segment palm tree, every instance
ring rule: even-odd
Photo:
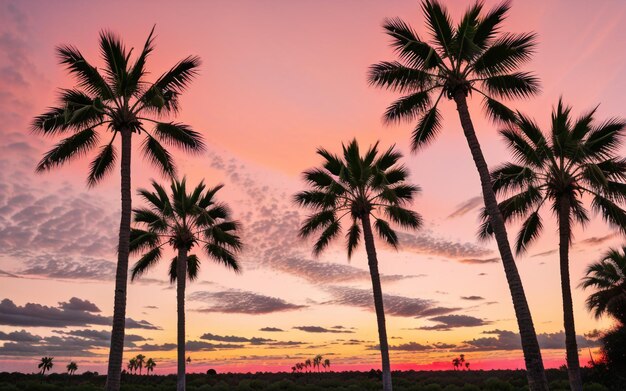
[[[313,254],[317,256],[328,246],[330,242],[341,234],[341,220],[349,214],[351,222],[346,235],[346,245],[349,259],[358,245],[363,234],[373,288],[374,303],[377,318],[383,373],[383,390],[390,391],[392,386],[382,292],[378,268],[378,262],[370,218],[374,218],[374,224],[377,234],[381,239],[395,248],[398,244],[398,237],[385,218],[404,228],[417,229],[421,226],[421,217],[416,213],[406,208],[421,189],[405,182],[408,173],[404,166],[397,164],[402,156],[393,146],[379,156],[378,144],[374,145],[361,157],[357,141],[353,140],[347,146],[343,144],[343,157],[337,156],[321,148],[316,152],[325,159],[322,167],[306,171],[303,176],[312,189],[298,193],[295,197],[295,202],[314,211],[304,222],[300,230],[301,237],[308,237],[320,233],[313,249]]]
[[[466,370],[468,370],[469,372],[470,368],[470,362],[465,362],[465,366]]]
[[[41,375],[45,375],[45,372],[50,370],[53,366],[53,357],[49,357],[45,356],[46,357],[42,357],[40,363],[38,364],[38,368],[41,369]]]
[[[326,368],[328,370],[330,369],[331,363],[329,359],[325,359],[323,364],[324,368]]]
[[[505,225],[497,205],[497,201],[491,186],[489,170],[476,135],[467,104],[467,97],[471,94],[482,96],[485,109],[489,117],[496,121],[512,121],[516,114],[497,99],[522,98],[532,96],[539,91],[538,79],[530,73],[518,71],[519,67],[530,58],[535,46],[535,35],[531,33],[523,34],[500,34],[500,26],[506,17],[510,7],[509,2],[505,2],[483,14],[483,2],[477,2],[468,9],[457,26],[453,25],[448,11],[437,0],[422,0],[422,7],[432,38],[432,43],[422,39],[407,23],[398,18],[385,20],[383,27],[390,38],[400,61],[378,63],[370,68],[369,80],[372,85],[401,93],[402,97],[389,106],[384,116],[386,123],[402,121],[418,121],[411,138],[413,149],[418,150],[433,141],[441,130],[442,120],[438,106],[443,97],[454,101],[466,139],[480,178],[484,202],[492,224],[512,298],[521,338],[530,389],[543,391],[548,389],[540,350],[530,311],[519,274],[509,244]]]
[[[226,205],[215,200],[215,194],[224,186],[220,185],[209,189],[201,182],[193,191],[187,193],[186,179],[172,180],[170,196],[157,182],[152,181],[153,191],[143,189],[138,191],[149,207],[134,210],[134,218],[136,223],[146,229],[131,229],[130,253],[144,253],[132,269],[132,280],[136,279],[161,260],[163,246],[168,245],[178,253],[171,261],[169,271],[170,282],[177,284],[178,338],[178,368],[177,391],[185,391],[185,298],[186,278],[192,281],[197,278],[200,265],[199,257],[188,252],[195,246],[201,247],[209,258],[235,271],[240,269],[235,255],[241,250],[242,246],[239,236],[239,223],[231,219],[231,212]]]
[[[154,370],[154,366],[155,368],[157,364],[156,363],[152,358],[148,358],[146,362],[146,367],[147,373],[149,376],[150,372],[153,372]]]
[[[454,358],[452,361],[452,363],[455,371],[456,370],[457,370],[461,364],[459,358]]]
[[[142,354],[138,354],[136,357],[137,366],[141,376],[142,372],[142,369],[145,362],[145,358],[147,358]]]
[[[91,162],[87,182],[90,187],[95,186],[112,170],[119,156],[121,161],[121,210],[112,333],[109,357],[106,390],[119,390],[124,342],[130,223],[131,219],[131,144],[133,133],[143,138],[141,149],[146,158],[168,176],[174,176],[176,170],[172,157],[162,143],[179,147],[187,151],[201,151],[204,147],[201,135],[182,123],[161,121],[165,115],[177,113],[179,108],[179,95],[183,92],[195,75],[200,62],[199,58],[191,56],[182,60],[153,82],[146,81],[146,61],[153,49],[153,30],[149,35],[144,47],[134,62],[129,62],[132,49],[128,50],[116,35],[107,31],[100,32],[100,49],[104,64],[102,71],[90,64],[76,47],[66,45],[57,48],[60,61],[77,80],[77,88],[61,90],[59,104],[33,119],[32,131],[48,136],[69,135],[47,152],[37,167],[37,171],[45,171],[64,164],[93,150],[100,145],[97,155]],[[114,143],[118,135],[121,140],[121,157]],[[108,136],[108,141],[100,144],[101,136]]]
[[[77,363],[73,361],[71,361],[66,367],[69,375],[73,375],[78,369]]]
[[[306,369],[310,372],[309,367],[313,366],[312,365],[312,363],[310,359],[306,359],[304,364]]]
[[[135,357],[130,359],[127,365],[127,368],[131,374],[134,374],[135,372],[138,367],[137,359]]]
[[[572,118],[571,109],[560,100],[552,115],[550,133],[546,134],[540,130],[535,122],[521,113],[517,113],[518,120],[501,132],[511,150],[514,161],[499,166],[492,172],[493,188],[497,196],[507,196],[498,204],[505,222],[523,220],[515,245],[517,255],[523,254],[541,233],[543,227],[541,211],[549,207],[555,215],[559,225],[559,253],[568,374],[572,390],[581,391],[582,385],[576,336],[569,272],[569,250],[572,240],[572,223],[578,223],[584,226],[589,220],[588,212],[584,205],[584,199],[590,198],[593,209],[601,213],[604,220],[626,232],[626,212],[619,206],[626,198],[626,161],[617,157],[615,153],[621,143],[620,137],[626,123],[613,119],[595,125],[594,110],[576,119]],[[487,215],[483,210],[483,224],[479,233],[482,239],[492,234],[492,230]]]
[[[597,290],[589,296],[586,302],[588,310],[592,312],[597,319],[605,315],[609,315],[613,317],[623,325],[626,325],[626,245],[621,250],[617,249],[610,249],[603,256],[601,260],[589,266],[586,271],[586,275],[581,282],[581,286],[586,289],[591,288]]]

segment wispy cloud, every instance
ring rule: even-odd
[[[188,300],[202,302],[208,305],[204,307],[194,310],[200,312],[242,313],[243,314],[265,314],[275,312],[291,311],[305,308],[308,306],[290,303],[282,299],[263,295],[253,292],[230,289],[229,290],[212,292],[210,291],[200,291],[189,294]]]

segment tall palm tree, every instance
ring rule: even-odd
[[[148,358],[146,362],[146,366],[147,374],[150,374],[150,372],[153,372],[157,364],[156,363],[152,358]]]
[[[331,365],[331,363],[329,359],[325,359],[323,364],[325,369],[329,370]]]
[[[322,364],[323,360],[323,356],[318,354],[318,355],[315,356],[313,362],[315,367],[317,368],[318,372],[320,372],[320,365]]]
[[[171,261],[169,271],[170,282],[177,284],[178,338],[178,368],[177,391],[185,391],[185,298],[186,278],[192,281],[197,278],[200,265],[199,257],[188,252],[195,246],[200,247],[209,258],[235,271],[240,271],[236,256],[243,246],[238,235],[240,228],[238,222],[232,220],[228,206],[215,200],[215,194],[224,186],[220,185],[207,189],[202,182],[191,191],[187,193],[186,179],[173,180],[171,184],[171,193],[168,195],[164,188],[152,181],[153,191],[143,189],[138,192],[146,202],[148,207],[133,210],[135,222],[144,229],[135,228],[131,230],[130,253],[144,253],[132,269],[132,280],[136,279],[161,260],[164,245],[169,245],[177,254]]]
[[[517,255],[523,254],[541,233],[543,227],[541,212],[549,207],[557,219],[559,230],[559,245],[560,269],[568,372],[571,389],[575,391],[583,391],[576,337],[569,271],[569,250],[572,240],[572,224],[578,223],[584,226],[590,219],[583,201],[589,196],[593,209],[601,213],[604,219],[612,225],[626,231],[626,212],[620,206],[626,198],[626,161],[616,155],[626,123],[614,118],[596,125],[593,110],[575,119],[571,114],[571,107],[566,107],[560,99],[552,114],[550,132],[542,132],[534,121],[521,113],[517,114],[518,120],[500,132],[511,150],[514,161],[498,166],[492,173],[493,189],[498,197],[507,197],[498,204],[505,222],[523,220],[515,245]],[[483,211],[483,224],[479,233],[484,238],[493,232],[487,214]]]
[[[589,296],[586,302],[588,310],[592,312],[597,319],[608,314],[626,326],[626,245],[621,250],[617,249],[610,249],[603,256],[601,260],[589,266],[586,271],[586,275],[581,282],[581,286],[586,289],[590,288],[597,290]]]
[[[311,370],[309,370],[309,367],[312,367],[312,361],[310,359],[306,359],[304,364],[306,369],[307,369],[307,371],[311,372]]]
[[[146,158],[168,176],[174,176],[176,169],[171,155],[162,144],[177,146],[187,151],[201,151],[204,147],[201,135],[182,123],[162,121],[165,116],[177,113],[179,108],[179,97],[196,74],[200,61],[198,57],[190,56],[179,62],[153,82],[146,80],[146,60],[153,50],[153,30],[135,61],[130,61],[132,49],[128,50],[119,38],[109,31],[100,32],[100,52],[105,65],[99,69],[89,63],[75,46],[58,46],[57,51],[60,61],[77,80],[77,86],[72,89],[62,89],[59,95],[59,104],[35,118],[32,124],[33,131],[48,136],[68,135],[53,148],[47,152],[37,167],[37,171],[45,171],[61,165],[86,154],[100,145],[97,154],[90,164],[87,182],[90,187],[95,186],[112,170],[119,156],[121,163],[121,210],[112,333],[109,357],[106,390],[119,390],[124,341],[130,225],[131,217],[131,156],[133,135],[142,138],[141,149]],[[115,145],[116,138],[120,139],[121,157]],[[100,143],[101,137],[107,137],[107,141]]]
[[[441,130],[442,119],[438,106],[443,98],[455,101],[461,125],[480,178],[484,203],[493,225],[496,239],[510,291],[520,333],[530,390],[548,390],[542,358],[531,315],[519,273],[511,251],[504,222],[497,206],[497,201],[491,186],[489,170],[476,135],[466,100],[471,95],[482,97],[485,110],[490,118],[496,121],[512,121],[515,113],[498,99],[525,98],[533,95],[539,91],[538,79],[530,73],[518,71],[519,67],[530,58],[535,46],[535,35],[531,33],[521,34],[505,34],[499,31],[511,5],[507,1],[483,14],[483,2],[477,2],[470,6],[457,25],[453,24],[448,11],[437,0],[422,0],[422,9],[432,37],[430,41],[422,39],[407,23],[397,18],[385,20],[383,27],[392,40],[392,44],[400,61],[382,62],[371,66],[368,78],[372,85],[401,93],[402,97],[389,106],[384,116],[385,122],[418,121],[412,135],[412,148],[416,151],[433,141]]]
[[[72,361],[66,366],[69,375],[72,375],[77,371],[78,367],[76,362]]]
[[[305,171],[304,177],[311,189],[298,193],[294,200],[300,205],[310,209],[314,212],[304,221],[300,230],[300,236],[307,237],[320,233],[313,249],[313,254],[317,256],[326,249],[330,242],[341,234],[343,217],[350,216],[350,225],[346,234],[346,246],[349,259],[358,246],[362,235],[364,239],[372,283],[375,309],[377,318],[383,374],[383,390],[388,391],[392,390],[392,385],[382,292],[372,226],[370,218],[374,218],[374,226],[378,235],[381,239],[395,248],[398,244],[398,237],[390,225],[388,220],[404,228],[417,229],[421,226],[422,220],[418,214],[408,209],[414,196],[420,191],[419,187],[405,183],[409,173],[399,162],[402,156],[393,146],[380,155],[376,143],[361,157],[358,142],[354,140],[347,145],[343,145],[343,156],[339,157],[321,148],[316,151],[324,160],[323,167]]]
[[[45,372],[50,370],[53,366],[53,357],[48,357],[46,356],[41,358],[39,365],[38,363],[38,368],[41,369],[41,375],[45,375]]]
[[[137,366],[141,376],[142,372],[142,369],[144,365],[146,357],[142,354],[138,354],[136,357]]]

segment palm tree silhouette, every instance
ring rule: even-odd
[[[136,370],[138,367],[137,359],[134,357],[130,359],[128,363],[127,368],[131,374],[134,374]]]
[[[507,196],[498,206],[506,222],[523,220],[516,242],[515,248],[518,255],[525,252],[529,246],[541,234],[543,226],[540,212],[549,206],[559,223],[559,243],[560,269],[567,357],[567,365],[571,390],[582,391],[582,385],[577,344],[569,272],[569,250],[572,240],[572,224],[576,222],[584,226],[589,222],[589,215],[583,200],[590,196],[593,209],[600,212],[607,222],[626,232],[626,212],[619,206],[626,197],[626,163],[615,154],[621,143],[620,137],[626,124],[614,118],[596,125],[593,110],[576,119],[572,118],[571,107],[566,107],[560,99],[551,117],[551,130],[549,134],[542,132],[534,121],[520,113],[516,122],[501,132],[510,148],[515,161],[500,166],[492,172],[493,188],[497,196]],[[483,209],[483,223],[479,235],[484,238],[493,232],[487,214]]]
[[[145,362],[145,358],[147,358],[142,354],[138,354],[136,357],[137,366],[141,376],[142,372],[142,369]]]
[[[586,276],[582,279],[581,286],[586,289],[591,288],[596,290],[588,298],[586,302],[588,310],[592,312],[597,319],[605,315],[610,315],[624,325],[626,325],[626,245],[620,249],[610,249],[603,256],[601,260],[588,266],[586,272]]]
[[[374,226],[379,237],[395,248],[398,244],[398,237],[385,218],[404,228],[417,229],[421,226],[421,217],[416,213],[406,208],[420,189],[405,182],[409,172],[398,163],[402,155],[392,147],[380,155],[377,143],[361,157],[357,141],[353,140],[347,146],[343,144],[343,157],[337,156],[321,148],[316,152],[325,159],[322,167],[306,171],[303,175],[312,189],[298,193],[295,197],[295,201],[302,206],[311,209],[315,212],[304,221],[300,231],[301,237],[309,237],[319,232],[319,236],[314,246],[313,252],[317,257],[341,232],[341,222],[344,216],[350,215],[351,223],[346,235],[346,244],[349,259],[358,245],[363,234],[372,283],[375,308],[377,318],[383,373],[383,390],[390,391],[392,386],[383,299],[376,252],[370,217],[374,219]]]
[[[73,375],[78,369],[77,363],[73,361],[71,361],[66,367],[69,375]]]
[[[326,368],[328,370],[330,369],[331,363],[329,359],[325,359],[323,364],[324,368]]]
[[[400,93],[404,95],[389,106],[384,116],[385,122],[418,121],[412,136],[412,145],[414,150],[420,149],[435,139],[441,129],[442,120],[438,105],[442,98],[454,100],[465,136],[480,178],[484,202],[491,220],[513,302],[521,338],[530,389],[543,391],[548,389],[539,345],[520,276],[511,251],[504,222],[497,205],[497,201],[491,186],[489,170],[476,135],[467,104],[467,97],[474,93],[482,97],[485,109],[490,118],[497,121],[512,121],[516,114],[497,99],[524,98],[534,95],[539,89],[538,79],[530,73],[518,71],[519,67],[531,57],[535,44],[535,34],[500,34],[500,26],[511,7],[508,1],[483,14],[483,2],[475,2],[463,16],[458,25],[454,26],[447,10],[437,0],[422,0],[422,9],[432,36],[432,44],[420,38],[410,26],[399,18],[385,20],[383,27],[389,36],[400,61],[378,63],[370,68],[369,80],[372,85]]]
[[[133,134],[144,136],[141,148],[146,158],[168,176],[174,177],[176,170],[172,157],[162,143],[179,147],[187,151],[201,151],[204,147],[201,135],[186,125],[174,122],[162,122],[164,115],[178,113],[180,95],[195,75],[200,62],[199,58],[191,56],[182,60],[152,83],[145,80],[147,58],[153,50],[153,29],[150,33],[142,51],[133,63],[129,62],[131,53],[116,35],[107,31],[100,32],[100,49],[105,65],[102,72],[88,62],[77,48],[69,45],[57,47],[60,61],[77,80],[77,88],[61,90],[59,105],[36,117],[32,125],[33,130],[46,136],[69,135],[47,152],[37,167],[37,171],[45,171],[61,165],[98,147],[101,136],[109,136],[108,142],[102,143],[96,156],[91,162],[87,181],[90,188],[100,182],[113,168],[119,156],[121,161],[121,211],[115,291],[113,323],[106,386],[106,390],[119,390],[124,342],[130,222],[131,218],[131,143]],[[114,144],[118,135],[121,140],[121,157]]]
[[[319,354],[314,357],[313,364],[314,367],[317,367],[318,372],[320,372],[320,366],[323,360],[323,359],[322,355],[319,355]]]
[[[310,372],[312,371],[308,368],[312,366],[312,363],[310,359],[306,359],[304,364],[307,371]]]
[[[131,230],[130,253],[144,253],[132,269],[132,281],[154,266],[162,258],[163,246],[168,245],[178,252],[171,261],[169,271],[170,281],[177,284],[178,339],[178,368],[177,391],[185,391],[185,297],[186,279],[195,280],[198,275],[200,263],[198,256],[188,252],[195,246],[201,247],[209,258],[235,271],[239,271],[239,265],[235,255],[243,248],[239,235],[239,223],[231,219],[231,213],[227,205],[215,201],[215,194],[224,186],[220,185],[209,189],[202,182],[188,194],[185,177],[181,181],[173,180],[171,184],[171,191],[169,196],[164,188],[152,181],[153,191],[143,189],[138,191],[149,207],[134,210],[134,221],[145,229],[135,228]]]
[[[454,370],[458,370],[459,366],[461,365],[460,360],[459,358],[454,358],[452,361],[454,369]]]
[[[42,357],[40,363],[38,364],[38,368],[41,369],[41,375],[45,375],[45,372],[50,370],[53,366],[53,357],[49,357],[45,356],[46,357]]]
[[[146,367],[147,373],[149,376],[150,372],[152,372],[154,371],[154,367],[156,367],[156,363],[152,358],[148,358],[146,362]]]

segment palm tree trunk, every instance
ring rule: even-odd
[[[185,391],[186,383],[185,378],[186,374],[185,329],[185,292],[187,272],[187,249],[179,249],[178,253],[176,269],[177,287],[177,309],[178,323],[177,338],[178,366],[177,387],[177,391]]]
[[[570,200],[566,197],[562,197],[559,203],[559,234],[560,240],[559,244],[560,266],[561,283],[563,306],[565,336],[566,338],[566,350],[567,364],[570,387],[572,391],[583,391],[577,344],[570,282],[569,269],[569,252],[571,228],[569,219],[570,215]]]
[[[382,364],[382,375],[383,391],[392,391],[392,381],[390,367],[389,352],[386,329],[382,290],[378,268],[378,264],[373,235],[369,217],[369,213],[364,213],[361,218],[363,227],[363,233],[372,283],[375,309],[377,318],[380,348]]]
[[[459,114],[461,124],[480,178],[485,207],[490,217],[490,223],[494,233],[501,257],[510,291],[520,333],[522,348],[524,355],[530,391],[545,391],[549,390],[541,354],[532,318],[519,273],[512,254],[503,218],[498,207],[496,196],[493,190],[489,170],[478,141],[468,109],[465,93],[460,90],[453,95]]]
[[[130,129],[121,129],[121,147],[122,151],[121,162],[121,213],[118,250],[118,257],[116,273],[113,322],[106,384],[105,389],[109,391],[119,391],[121,374],[125,329],[128,266],[131,216],[132,211],[131,188],[131,143],[132,133]]]

